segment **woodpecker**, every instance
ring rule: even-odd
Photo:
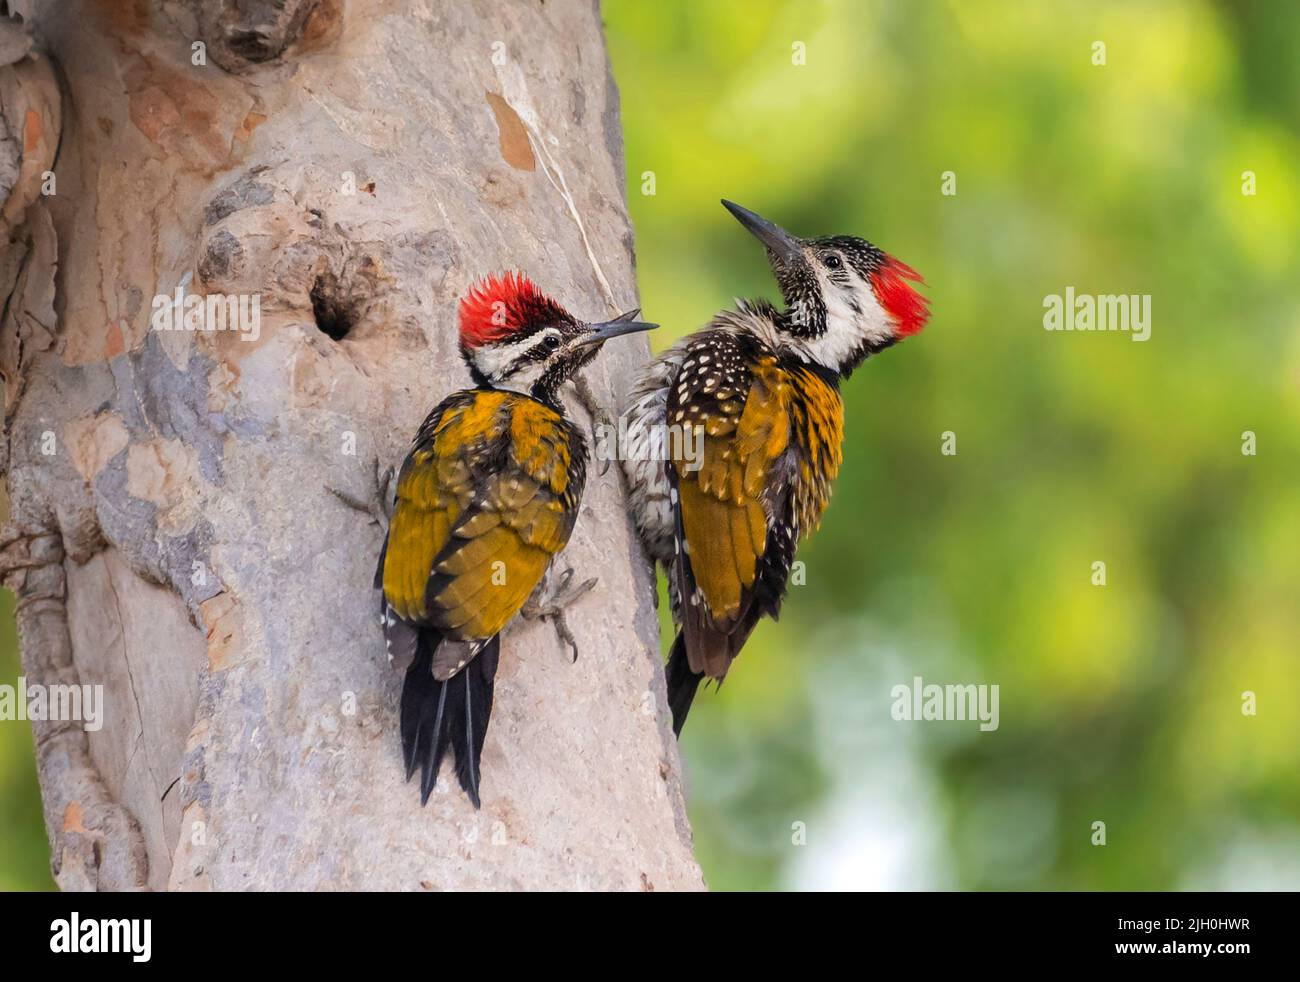
[[[766,301],[741,301],[650,363],[625,400],[626,443],[621,456],[630,491],[633,518],[650,557],[665,568],[677,632],[666,669],[669,702],[678,736],[702,678],[722,681],[761,616],[778,616],[798,541],[818,528],[842,459],[843,407],[838,387],[864,360],[922,329],[929,317],[928,300],[911,286],[922,279],[915,270],[861,238],[846,235],[801,239],[747,209],[725,200],[721,203],[763,244],[784,300],[784,310]]]
[[[585,481],[588,451],[584,436],[566,416],[557,391],[595,356],[606,339],[656,327],[635,319],[637,310],[605,323],[582,323],[520,273],[485,278],[459,304],[459,347],[476,387],[448,395],[425,419],[398,474],[392,516],[379,558],[374,587],[381,592],[381,618],[390,660],[406,671],[400,704],[400,729],[408,782],[417,769],[421,772],[421,804],[427,803],[448,746],[454,751],[458,781],[476,808],[480,807],[480,758],[491,712],[501,630],[527,603],[572,532]]]

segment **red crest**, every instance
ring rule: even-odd
[[[459,330],[462,347],[469,349],[501,341],[528,324],[543,319],[553,320],[564,316],[563,309],[538,289],[522,272],[507,272],[501,276],[491,275],[475,284],[459,303]]]
[[[881,305],[888,315],[895,321],[897,337],[905,337],[918,333],[925,325],[929,316],[929,299],[912,288],[908,281],[923,282],[922,277],[910,266],[887,255],[884,264],[871,275],[872,286]]]

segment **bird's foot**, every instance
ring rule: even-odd
[[[598,581],[594,577],[573,585],[574,570],[570,568],[565,570],[555,579],[549,572],[521,609],[521,614],[528,620],[548,620],[552,623],[561,642],[569,647],[575,663],[579,655],[576,641],[565,620],[565,611],[572,603],[592,589]]]
[[[383,529],[388,529],[394,503],[395,485],[395,471],[392,466],[382,467],[377,457],[374,464],[373,485],[369,492],[368,500],[359,497],[347,491],[326,484],[325,489],[347,506],[366,515]]]

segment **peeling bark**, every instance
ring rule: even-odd
[[[55,877],[64,889],[700,888],[692,852],[659,666],[653,584],[632,535],[616,468],[591,478],[565,563],[601,581],[568,615],[583,656],[573,664],[547,624],[514,624],[505,635],[479,813],[444,776],[427,809],[402,779],[396,720],[400,678],[387,667],[370,585],[381,530],[328,492],[372,497],[377,469],[398,463],[427,409],[468,380],[455,347],[455,301],[482,273],[522,267],[574,310],[593,319],[635,305],[631,231],[623,197],[617,94],[609,77],[596,5],[575,0],[502,4],[424,0],[89,0],[74,4],[12,3],[0,29],[0,285],[7,299],[0,331],[8,524],[0,543],[0,576],[15,591],[27,682],[103,684],[108,706],[102,731],[62,722],[33,724]],[[258,332],[159,330],[152,315],[178,288],[201,297],[258,300]],[[603,353],[588,378],[605,407],[647,352],[631,342]]]

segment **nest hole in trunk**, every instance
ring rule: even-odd
[[[340,288],[337,277],[330,273],[324,273],[316,277],[310,292],[313,313],[316,325],[320,331],[336,342],[346,337],[356,323],[356,312],[353,304]]]

